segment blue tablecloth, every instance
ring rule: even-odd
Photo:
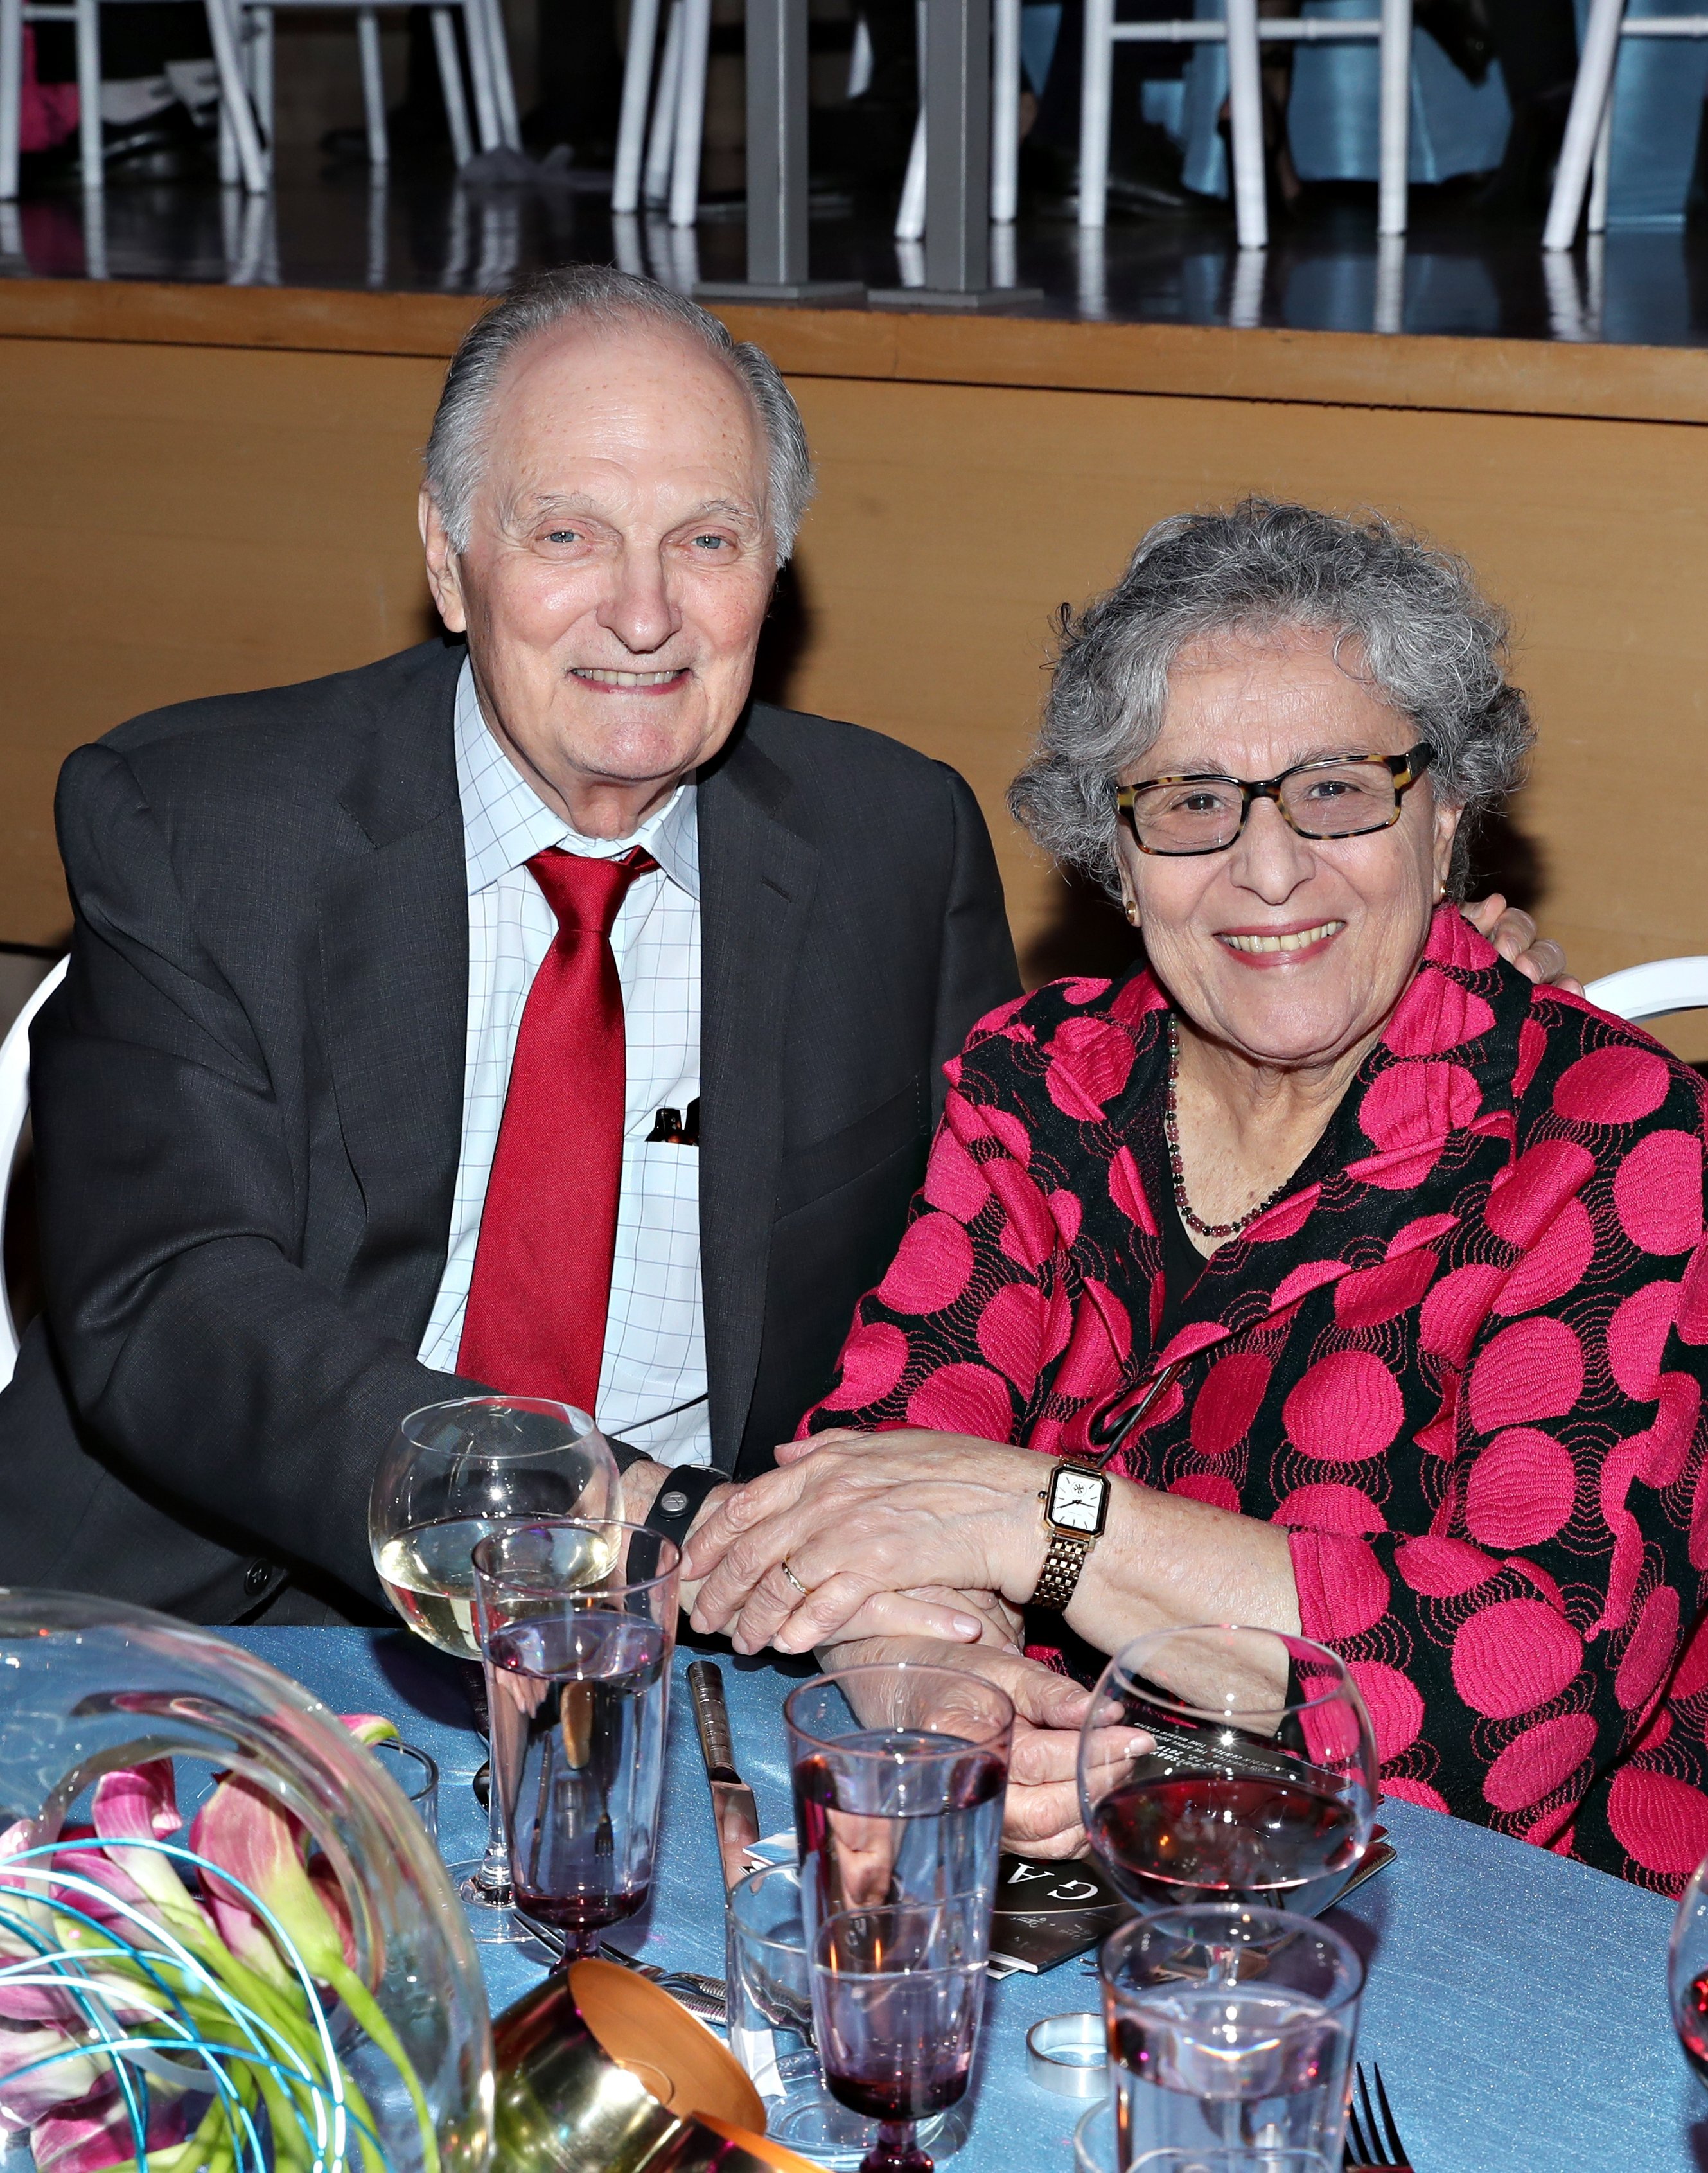
[[[1469,1825],[1396,1802],[1382,1811],[1400,1857],[1334,1917],[1370,1960],[1359,2052],[1380,2062],[1418,2173],[1700,2173],[1708,2160],[1708,2101],[1686,2070],[1668,2026],[1664,1973],[1672,1905],[1609,1877]],[[441,1764],[441,1842],[448,1857],[477,1853],[483,1825],[466,1784],[482,1755],[458,1671],[401,1633],[277,1628],[227,1633],[342,1711],[384,1711]],[[1078,2104],[1038,2091],[1025,2076],[1024,2031],[1043,2014],[1096,2008],[1095,1984],[1078,1963],[1040,1977],[1016,1976],[992,1987],[968,2139],[952,2163],[962,2173],[1066,2173]],[[722,1917],[709,1806],[686,1696],[673,1700],[664,1831],[654,1897],[647,1915],[624,1928],[630,1948],[673,1964],[724,1973]],[[788,1681],[759,1662],[724,1661],[735,1750],[768,1833],[789,1825],[789,1798],[780,1711]],[[525,1989],[536,1973],[515,1950],[483,1949],[495,2011]]]

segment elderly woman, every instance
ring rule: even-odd
[[[698,1624],[790,1649],[829,1644],[870,1593],[925,1588],[977,1619],[982,1642],[948,1651],[1013,1683],[1053,1668],[1058,1707],[1028,1691],[1021,1708],[1060,1731],[1099,1657],[1150,1627],[1215,1619],[1304,1632],[1345,1658],[1372,1713],[1387,1794],[1470,1817],[1655,1886],[1675,1886],[1708,1847],[1708,1644],[1684,1652],[1708,1559],[1702,1386],[1708,1374],[1701,1081],[1639,1031],[1508,968],[1457,911],[1474,825],[1517,781],[1531,735],[1524,699],[1502,673],[1504,627],[1460,564],[1382,524],[1256,502],[1153,529],[1118,585],[1067,632],[1037,753],[1013,790],[1014,812],[1059,860],[1098,872],[1143,932],[1146,965],[1123,979],[1059,981],[982,1022],[959,1060],[922,1194],[894,1264],[859,1310],[833,1388],[778,1470],[730,1497],[692,1541]],[[1012,1838],[1063,1851],[1080,1845],[1064,1739],[1010,1800]]]

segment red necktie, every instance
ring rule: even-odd
[[[638,849],[620,860],[586,858],[552,848],[526,863],[557,917],[559,931],[534,979],[523,1011],[482,1216],[458,1357],[458,1372],[506,1394],[552,1398],[595,1412],[609,1302],[625,1119],[625,1040],[622,997],[610,935],[629,883],[659,864]]]

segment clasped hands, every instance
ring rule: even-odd
[[[699,1584],[690,1610],[697,1631],[727,1632],[738,1652],[831,1650],[828,1665],[903,1657],[972,1669],[1005,1689],[1017,1709],[1003,1836],[1008,1847],[1034,1855],[1069,1855],[1085,1847],[1075,1779],[1080,1730],[1091,1706],[1090,1692],[1022,1652],[1021,1610],[1036,1586],[1047,1545],[1039,1496],[1051,1464],[1032,1452],[953,1435],[905,1430],[872,1434],[833,1429],[779,1448],[779,1469],[720,1495],[688,1542],[684,1580]],[[1099,1733],[1099,1747],[1112,1761],[1128,1757],[1147,1739],[1138,1731],[1113,1727]]]

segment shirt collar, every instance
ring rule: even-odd
[[[455,714],[455,762],[464,826],[467,887],[471,897],[547,849],[558,847],[587,857],[615,858],[639,845],[651,855],[668,878],[697,902],[699,896],[696,785],[687,779],[628,838],[610,840],[585,837],[545,804],[509,758],[487,725],[480,708],[471,664],[466,659],[459,677]]]

